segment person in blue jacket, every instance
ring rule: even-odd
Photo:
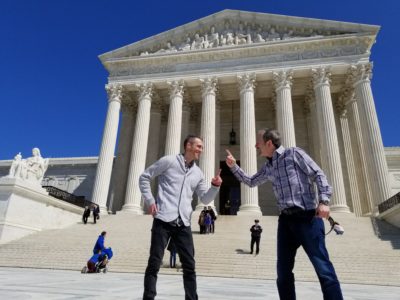
[[[103,231],[99,237],[98,238],[93,249],[93,254],[97,254],[105,249],[104,242],[105,237],[106,235],[106,231]]]

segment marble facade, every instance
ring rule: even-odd
[[[208,181],[225,158],[224,149],[229,147],[247,173],[255,173],[262,162],[257,158],[254,146],[256,128],[275,127],[281,131],[284,146],[298,146],[304,148],[321,165],[334,189],[331,211],[352,211],[359,215],[375,213],[377,205],[392,195],[389,184],[388,170],[371,87],[372,63],[370,59],[371,50],[379,30],[378,26],[229,10],[225,10],[215,14],[101,55],[100,59],[109,73],[109,80],[106,89],[110,98],[92,199],[106,212],[108,190],[112,191],[113,207],[142,215],[141,197],[137,182],[145,167],[163,155],[176,154],[181,150],[183,131],[201,135],[204,139],[205,150],[199,163]],[[239,213],[274,214],[274,197],[269,185],[251,189],[241,184]],[[238,133],[236,146],[229,145],[228,136],[232,126]],[[123,112],[120,132],[124,137],[117,142],[119,115],[121,108]],[[125,150],[117,155],[114,171],[112,171],[115,148]]]

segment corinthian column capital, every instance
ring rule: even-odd
[[[122,98],[123,86],[120,84],[108,84],[105,86],[106,92],[107,90],[108,100],[109,102],[113,101],[117,101],[121,103]]]
[[[354,85],[353,86],[362,81],[365,81],[370,82],[372,75],[373,63],[371,62],[367,62],[369,63],[361,63],[354,65],[354,64],[350,66],[348,71],[347,73],[348,77],[347,79],[347,83]]]
[[[312,73],[312,78],[314,86],[314,88],[318,87],[322,85],[327,85],[329,86],[331,82],[331,74],[329,68],[325,67],[320,67],[318,68],[313,68],[311,69]]]
[[[284,70],[277,72],[273,72],[273,81],[275,89],[278,90],[285,88],[291,88],[293,81],[293,71],[289,70]]]
[[[183,97],[185,85],[183,80],[175,80],[173,81],[167,82],[168,84],[170,96],[170,98],[172,98],[177,97],[175,96]]]
[[[202,78],[200,79],[201,83],[202,95],[203,99],[207,94],[213,94],[215,97],[217,90],[217,85],[218,81],[216,77],[209,77],[207,78]]]
[[[249,91],[253,92],[256,86],[256,77],[255,73],[253,73],[247,74],[249,73],[245,74],[239,75],[237,77],[238,82],[238,86],[240,93],[247,92],[245,91]]]
[[[150,82],[145,82],[147,83],[136,84],[136,86],[138,89],[138,100],[140,101],[144,99],[151,99],[154,92],[154,87],[152,83]]]

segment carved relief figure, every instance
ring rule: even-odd
[[[259,25],[255,34],[254,41],[256,43],[265,42],[265,40],[262,35],[262,27]]]
[[[283,34],[282,38],[283,40],[293,38],[293,30],[289,30],[289,31]]]
[[[251,42],[251,34],[247,32],[243,29],[243,25],[240,21],[238,30],[236,31],[235,42],[236,45],[243,44],[250,44]]]
[[[215,31],[215,27],[213,26],[212,25],[208,41],[209,43],[209,47],[218,47],[219,45],[219,33]]]
[[[273,41],[280,40],[280,36],[279,33],[278,33],[274,30],[276,29],[272,27],[270,30],[268,37],[268,41]]]
[[[193,41],[191,46],[191,50],[196,50],[201,49],[203,48],[204,38],[205,37],[199,37],[201,36],[197,33],[196,33]]]
[[[179,51],[186,51],[191,49],[191,41],[190,37],[187,37],[186,39],[178,48]]]
[[[162,48],[155,53],[162,53],[177,52],[177,49],[170,43],[172,42],[167,42],[166,48]]]

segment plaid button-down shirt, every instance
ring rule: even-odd
[[[314,187],[314,182],[318,190],[318,200],[322,200],[329,201],[332,194],[332,188],[328,183],[325,175],[320,168],[305,151],[297,147],[285,149],[282,145],[274,152],[271,163],[268,159],[261,169],[251,177],[244,173],[242,169],[236,165],[230,169],[238,180],[251,187],[257,186],[267,181],[271,181],[276,198],[279,210],[296,206],[306,210],[315,209],[318,204]]]

